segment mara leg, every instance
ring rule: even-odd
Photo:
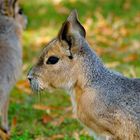
[[[9,98],[7,97],[3,98],[3,96],[1,96],[0,101],[0,108],[1,122],[1,126],[2,128],[0,130],[0,140],[8,140],[9,138],[9,134],[7,133],[9,129],[8,124],[8,110]]]
[[[3,99],[1,106],[1,123],[2,129],[6,132],[10,131],[9,130],[8,119],[8,111],[9,101],[9,97],[5,97],[5,99]]]

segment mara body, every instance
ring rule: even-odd
[[[52,90],[57,88],[61,88],[66,90],[70,94],[75,114],[76,114],[78,119],[86,126],[97,134],[99,139],[122,140],[140,140],[140,79],[131,79],[124,76],[120,74],[113,72],[105,67],[101,60],[91,48],[85,38],[86,34],[85,30],[78,20],[77,14],[75,10],[70,13],[70,14],[66,21],[63,24],[59,32],[57,37],[48,43],[44,49],[38,61],[34,67],[29,71],[28,78],[30,82],[32,89],[35,91],[46,90],[44,89]]]

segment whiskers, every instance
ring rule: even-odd
[[[39,91],[39,85],[37,80],[32,80],[30,83],[31,87],[33,91],[33,92],[38,93]]]
[[[30,83],[30,85],[32,89],[33,92],[37,94],[38,98],[37,97],[38,102],[41,102],[41,94],[44,93],[44,92],[39,80],[37,79],[33,79]]]
[[[38,90],[40,91],[36,91],[37,95],[37,99],[40,104],[41,100],[41,99],[44,93],[45,95],[46,91],[42,89]]]
[[[41,85],[39,80],[37,79],[33,79],[30,83],[31,87],[33,91],[34,92],[38,94],[40,94],[41,93],[43,89]]]

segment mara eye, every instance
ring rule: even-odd
[[[21,16],[23,13],[23,9],[21,7],[18,12]]]
[[[55,56],[50,56],[47,61],[46,64],[56,64],[59,60],[59,58]]]

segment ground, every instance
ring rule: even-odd
[[[72,109],[69,96],[63,91],[58,90],[53,93],[44,92],[42,95],[35,95],[30,89],[26,76],[30,68],[36,61],[42,49],[52,38],[56,36],[62,24],[72,9],[77,9],[81,23],[83,24],[87,32],[87,39],[92,47],[102,59],[106,66],[110,68],[118,71],[129,77],[140,77],[140,9],[140,0],[120,0],[116,1],[108,0],[37,0],[29,0],[27,1],[21,0],[21,4],[28,18],[28,26],[23,36],[23,73],[19,81],[12,91],[10,99],[9,117],[12,127],[11,140],[93,140],[81,125],[74,117],[72,114]]]

